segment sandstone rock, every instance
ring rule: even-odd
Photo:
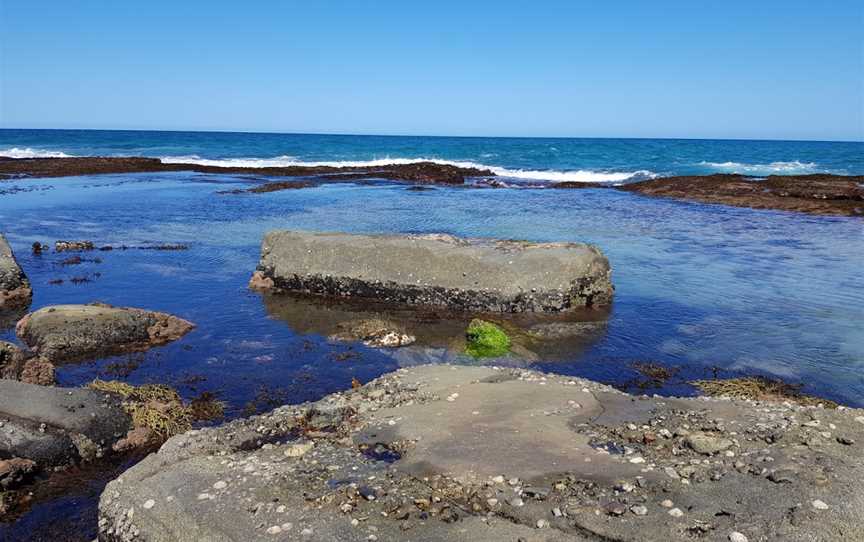
[[[0,313],[28,306],[32,298],[32,291],[29,281],[16,260],[10,246],[4,236],[0,233]]]
[[[168,314],[132,308],[119,308],[98,304],[86,305],[62,305],[47,307],[27,315],[18,323],[16,330],[19,338],[38,354],[54,362],[87,359],[121,352],[145,350],[151,347],[168,343],[181,337],[194,328],[194,324]]]
[[[613,292],[608,261],[595,246],[576,243],[536,243],[477,239],[467,240],[445,235],[363,235],[277,231],[265,235],[260,263],[250,285],[257,287],[273,282],[273,288],[310,294],[363,298],[408,305],[445,307],[450,309],[477,312],[560,312],[580,307],[609,305]]]
[[[797,446],[797,434],[769,443],[760,437],[763,430],[775,431],[794,407],[712,399],[636,398],[590,381],[523,370],[435,365],[414,367],[385,375],[357,389],[329,396],[316,403],[283,407],[264,415],[178,435],[106,487],[99,505],[101,541],[166,542],[188,540],[256,541],[275,540],[269,529],[290,541],[308,532],[308,539],[353,541],[380,540],[482,541],[505,540],[551,541],[644,540],[692,541],[694,528],[716,541],[743,527],[752,539],[835,542],[864,539],[862,522],[864,468],[852,446],[830,446],[816,452]],[[830,479],[830,485],[812,483],[776,484],[764,477],[727,469],[725,456],[687,461],[696,479],[707,469],[725,469],[723,475],[688,484],[670,480],[660,469],[683,465],[678,447],[627,443],[646,461],[636,465],[627,460],[634,454],[604,453],[597,448],[631,425],[690,426],[689,436],[698,435],[714,420],[722,418],[725,427],[736,432],[741,457],[795,457],[803,476],[813,472]],[[819,410],[820,417],[860,440],[864,427],[854,421],[860,410]],[[819,521],[802,521],[789,511],[819,515]],[[830,487],[830,506],[816,503]],[[786,431],[801,431],[799,424],[786,424]],[[157,504],[150,509],[141,506],[152,499]]]

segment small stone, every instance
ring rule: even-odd
[[[769,474],[768,479],[775,483],[789,483],[793,482],[794,478],[794,472],[789,469],[780,469],[776,470]]]
[[[511,506],[515,507],[519,507],[524,506],[524,501],[519,497],[515,497],[508,500],[507,499],[507,503]]]
[[[536,523],[536,527],[539,529],[546,528],[549,526],[549,522],[547,520],[543,519],[539,519]]]
[[[494,498],[490,498],[486,501],[489,508],[493,508],[498,505],[498,499]]]
[[[818,499],[811,502],[814,509],[821,510],[827,510],[830,506],[823,501]]]
[[[561,517],[563,514],[560,508],[556,507],[552,509],[552,512],[553,516],[557,517]]]
[[[151,499],[148,500],[143,503],[143,508],[148,510],[154,507],[156,503],[155,504],[155,500]]]
[[[671,508],[674,504],[672,500],[666,499],[661,502],[661,506],[665,507],[666,508]]]
[[[500,475],[496,476],[491,479],[493,483],[503,484],[505,480],[504,476]]]
[[[301,535],[307,537],[312,535],[313,534],[313,530],[310,528],[305,528],[301,531]]]
[[[266,530],[267,534],[274,535],[281,534],[282,530],[280,526],[275,525],[270,527]]]
[[[743,534],[737,531],[733,531],[729,534],[728,538],[730,542],[748,542],[748,538]]]
[[[703,433],[694,433],[689,435],[685,438],[684,443],[694,451],[703,455],[711,455],[725,450],[735,445],[731,440],[721,437],[717,437]]]
[[[626,506],[617,502],[613,502],[606,505],[605,509],[607,514],[614,516],[620,516],[624,514],[627,510]]]
[[[286,446],[283,452],[286,457],[300,457],[304,455],[311,450],[314,446],[314,442],[305,442],[307,443],[294,444]]]
[[[678,472],[672,467],[665,467],[664,470],[665,474],[671,478],[676,479],[680,479],[680,476]]]
[[[637,456],[630,459],[629,462],[633,464],[640,464],[645,463],[645,459],[641,456]]]
[[[845,445],[852,445],[856,442],[852,439],[847,437],[841,436],[840,436],[836,439],[838,443]]]
[[[672,516],[678,518],[682,517],[685,514],[678,508],[673,508],[668,511],[668,514]]]
[[[630,509],[633,514],[639,516],[643,516],[647,515],[648,511],[647,507],[646,507],[642,505],[635,505],[630,508]]]
[[[213,484],[213,488],[217,490],[225,489],[226,488],[228,484],[224,481],[217,481],[217,482]]]

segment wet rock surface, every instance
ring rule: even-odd
[[[129,430],[131,422],[116,399],[109,395],[84,389],[47,387],[8,380],[0,380],[0,457],[18,457],[35,461],[40,468],[63,465],[80,460],[90,460],[102,455],[112,444]]]
[[[439,306],[462,311],[516,313],[523,312],[559,312],[587,306],[602,306],[610,304],[613,291],[609,262],[595,246],[575,243],[540,243],[456,238],[448,235],[368,235],[275,231],[266,235],[262,245],[261,261],[250,284],[255,287],[333,296],[366,298],[392,303],[421,306]]]
[[[757,180],[741,175],[718,174],[703,176],[686,176],[665,178],[638,182],[617,187],[622,190],[650,196],[656,196],[761,209],[777,209],[823,215],[864,216],[864,177],[821,174],[794,176],[772,176]]]
[[[630,396],[590,381],[523,370],[435,365],[399,370],[351,391],[332,395],[315,403],[279,408],[268,414],[179,435],[107,486],[100,501],[99,540],[496,540],[730,540],[838,541],[864,538],[861,451],[836,439],[861,442],[864,420],[859,410],[716,399],[667,399]]]
[[[138,351],[177,340],[195,327],[192,323],[168,314],[133,308],[121,308],[100,304],[85,305],[61,305],[46,307],[25,316],[16,327],[17,336],[35,352],[52,362],[73,361],[130,351]]]
[[[0,340],[0,378],[14,380],[37,385],[51,385],[55,383],[55,373],[53,364],[44,358],[25,351],[10,343]]]
[[[80,157],[58,158],[27,158],[17,159],[0,157],[0,177],[50,177],[118,173],[129,173],[175,171],[192,171],[206,173],[250,173],[267,176],[323,176],[329,183],[364,178],[377,178],[412,182],[423,184],[463,184],[467,177],[494,176],[492,171],[426,162],[377,166],[350,167],[307,166],[254,168],[250,167],[232,167],[204,166],[197,164],[163,163],[158,159],[139,157]]]
[[[12,250],[5,237],[0,233],[0,321],[4,321],[4,314],[29,306],[32,299],[32,290],[28,279],[14,257]]]

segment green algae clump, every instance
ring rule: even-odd
[[[499,326],[490,322],[478,319],[474,319],[470,323],[467,329],[466,334],[467,342],[466,353],[475,358],[483,358],[496,357],[505,355],[510,351],[511,341],[506,332]]]

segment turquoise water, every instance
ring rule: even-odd
[[[623,139],[497,138],[310,135],[251,133],[46,130],[0,130],[0,156],[18,157],[75,155],[148,156],[177,161],[230,165],[291,165],[301,163],[351,164],[360,162],[429,159],[490,167],[500,174],[524,179],[622,182],[660,175],[738,172],[753,175],[816,173],[864,174],[864,143],[769,141]]]

